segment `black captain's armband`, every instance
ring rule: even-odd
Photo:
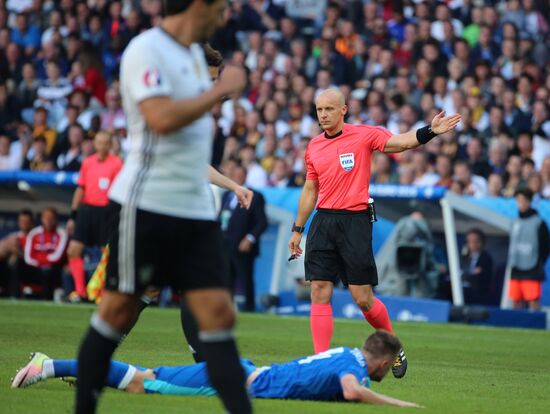
[[[435,137],[437,136],[437,134],[433,132],[433,131],[430,125],[428,125],[418,129],[416,132],[416,137],[418,141],[421,145],[425,144]]]

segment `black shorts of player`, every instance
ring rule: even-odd
[[[305,276],[307,281],[316,280],[337,282],[339,278],[345,286],[352,285],[377,285],[378,281],[377,271],[372,248],[372,224],[366,211],[355,211],[318,209],[313,219],[308,233],[305,251]]]
[[[86,246],[103,246],[108,242],[109,234],[108,228],[109,224],[109,210],[108,206],[101,207],[97,206],[93,206],[86,204],[81,204],[78,209],[75,225],[75,231],[73,237],[74,240],[81,242]]]
[[[214,221],[197,220],[181,218],[154,213],[134,208],[122,207],[112,201],[109,205],[111,212],[111,236],[109,240],[110,255],[107,266],[106,289],[130,294],[143,292],[147,286],[170,286],[176,291],[182,291],[207,288],[228,288],[228,268],[226,258],[223,252],[222,234],[218,223]]]

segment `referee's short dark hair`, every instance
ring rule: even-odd
[[[178,14],[183,12],[187,10],[187,8],[196,0],[163,0],[164,12],[165,16],[169,16]],[[213,3],[217,0],[202,0],[209,4]]]
[[[208,42],[202,44],[202,46],[205,56],[205,58],[209,67],[214,67],[218,68],[222,65],[223,61],[223,57],[221,53],[217,50],[213,48],[212,47]]]

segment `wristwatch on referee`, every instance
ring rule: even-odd
[[[305,228],[305,226],[299,226],[295,224],[297,223],[293,223],[292,230],[290,231],[295,232],[297,232],[301,234],[304,232]]]

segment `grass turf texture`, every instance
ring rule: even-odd
[[[395,323],[394,327],[405,345],[409,362],[409,371],[404,379],[396,380],[390,375],[381,383],[372,385],[374,390],[402,399],[415,401],[425,406],[421,413],[550,413],[550,332],[416,323]],[[26,364],[30,351],[41,351],[52,357],[62,359],[73,358],[93,310],[91,306],[71,306],[42,303],[0,301],[0,413],[70,413],[75,390],[55,379],[23,389],[10,390],[10,379],[18,368]],[[287,318],[264,315],[240,314],[237,334],[242,355],[260,364],[285,361],[311,353],[309,326],[307,318]],[[182,336],[178,310],[147,309],[136,328],[116,353],[118,360],[148,367],[191,363],[191,358]],[[109,389],[103,396],[100,405],[100,413],[212,413],[223,412],[217,398],[149,395],[132,395]],[[254,400],[254,406],[257,413],[384,413],[409,411],[415,409],[361,405],[357,404],[267,400]],[[333,345],[358,346],[372,330],[364,321],[336,320]]]

